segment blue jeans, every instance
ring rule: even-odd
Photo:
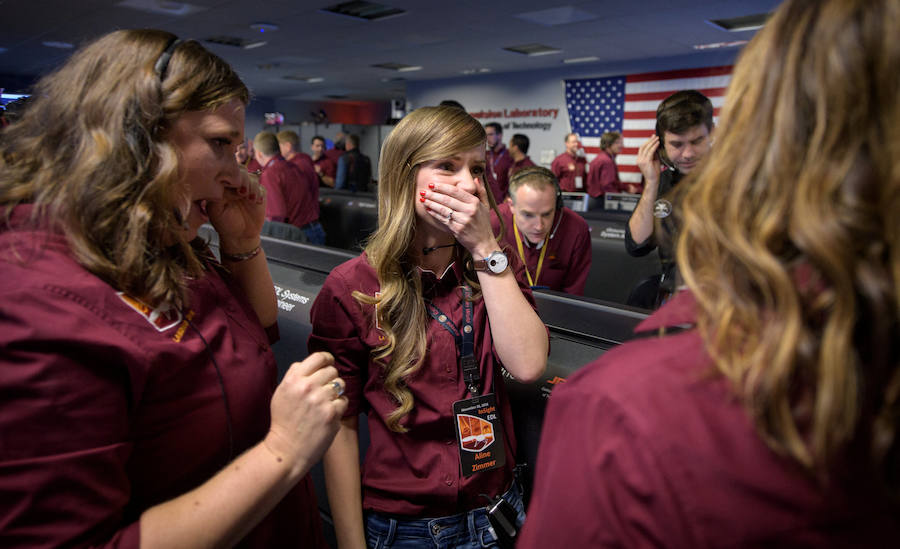
[[[309,243],[320,245],[325,245],[326,234],[320,222],[316,221],[311,223],[303,229],[303,231]]]
[[[365,523],[367,544],[370,549],[417,549],[424,548],[447,549],[476,549],[497,547],[496,536],[490,524],[485,508],[478,508],[466,513],[438,518],[412,519],[408,520],[392,518],[372,512],[366,512]],[[520,529],[525,519],[524,506],[517,483],[512,486],[503,496],[518,512],[517,525]]]

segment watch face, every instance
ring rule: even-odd
[[[491,254],[486,260],[490,271],[498,274],[504,272],[508,265],[508,258],[501,252],[498,251]]]

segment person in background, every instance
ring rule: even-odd
[[[486,154],[487,172],[487,182],[494,196],[495,201],[502,202],[507,194],[509,169],[514,161],[503,143],[502,126],[496,122],[485,123],[485,130],[487,137],[487,150]]]
[[[499,240],[510,254],[517,254],[525,266],[525,275],[529,286],[533,289],[549,289],[583,296],[592,258],[590,231],[586,221],[579,215],[562,204],[556,179],[550,170],[542,167],[530,167],[519,172],[511,178],[509,190],[510,201],[498,206],[499,215],[492,215],[492,227],[498,235],[502,226],[505,230]]]
[[[253,149],[252,140],[247,141],[243,141],[237,145],[235,152],[235,158],[239,165],[245,168],[247,172],[254,173],[259,172],[262,168],[256,160]]]
[[[325,153],[326,143],[324,137],[316,135],[311,140],[311,157],[314,169],[318,177],[321,186],[334,187],[336,172],[336,165]]]
[[[313,165],[311,157],[300,149],[299,140],[299,135],[295,132],[291,130],[281,130],[276,135],[280,152],[284,159],[294,164],[298,167],[305,173],[315,175],[315,171]]]
[[[527,154],[530,144],[529,138],[523,134],[514,134],[511,139],[508,147],[509,153],[513,161],[509,169],[508,177],[508,181],[511,181],[514,175],[518,172],[524,169],[535,166],[534,162],[530,158]],[[496,199],[500,202],[506,197]]]
[[[606,132],[601,136],[600,143],[601,152],[590,162],[588,170],[587,189],[588,194],[593,198],[601,199],[608,192],[618,193],[627,192],[636,194],[640,192],[640,185],[620,181],[615,158],[621,150],[623,143],[621,134],[617,132]]]
[[[340,130],[336,135],[334,140],[333,147],[325,150],[324,153],[336,166],[339,159],[343,154],[346,148],[346,139],[347,135]]]
[[[196,41],[182,41],[162,30],[124,30],[107,34],[78,51],[60,68],[38,82],[33,102],[20,120],[5,129],[0,147],[0,313],[0,546],[190,547],[299,545],[326,548],[310,477],[306,474],[330,444],[347,404],[331,356],[320,352],[292,366],[276,388],[276,362],[269,346],[277,337],[277,304],[259,234],[264,219],[265,193],[234,160],[242,139],[249,92],[233,70]],[[217,230],[222,263],[217,262],[197,230],[207,221]]]
[[[628,304],[654,310],[672,295],[679,284],[674,248],[678,233],[678,199],[676,191],[684,176],[691,173],[711,150],[711,134],[713,130],[713,105],[707,97],[695,90],[682,90],[671,95],[661,102],[657,109],[657,132],[639,148],[637,163],[644,177],[644,189],[626,227],[625,242],[626,252],[635,257],[646,256],[658,247],[662,273],[643,294],[631,297]]]
[[[738,58],[722,111],[716,146],[694,173],[681,203],[683,215],[677,255],[687,288],[638,326],[640,338],[612,350],[556,387],[550,399],[537,464],[536,486],[519,547],[896,547],[900,546],[900,336],[900,173],[895,162],[900,152],[900,74],[900,46],[895,39],[900,3],[896,0],[790,0],[782,3]]]
[[[278,140],[274,134],[263,131],[254,137],[254,148],[257,161],[263,166],[259,182],[267,191],[266,212],[266,220],[292,224],[301,229],[311,244],[325,245],[326,234],[319,221],[319,188],[315,181],[302,172],[300,168],[281,157]]]
[[[504,498],[522,521],[524,517],[519,487],[514,481],[515,447],[509,404],[500,365],[518,381],[531,382],[539,378],[545,368],[549,335],[535,312],[531,291],[519,284],[520,264],[503,254],[490,226],[490,210],[496,206],[485,186],[485,132],[479,122],[456,107],[423,107],[408,114],[391,132],[383,145],[379,167],[379,225],[362,255],[332,270],[311,309],[310,351],[331,350],[347,384],[349,403],[340,431],[324,460],[327,491],[341,549],[372,547],[387,543],[405,547],[497,547],[497,537],[488,522],[483,495]],[[358,413],[367,413],[370,442],[360,478]]]
[[[335,189],[341,189],[345,188],[354,192],[367,192],[371,178],[371,160],[359,150],[359,135],[352,134],[345,137],[346,151],[338,161]]]
[[[551,165],[551,170],[558,180],[561,190],[569,192],[584,192],[586,170],[586,161],[585,157],[579,154],[580,144],[578,135],[574,133],[568,133],[565,138],[565,144],[566,150],[561,154],[555,158]]]

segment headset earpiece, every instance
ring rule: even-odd
[[[510,195],[513,188],[518,186],[519,181],[528,177],[536,176],[540,176],[550,181],[555,189],[556,199],[556,211],[561,210],[564,206],[563,195],[557,177],[549,169],[538,166],[523,169],[513,175],[509,183]]]

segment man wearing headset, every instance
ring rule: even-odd
[[[657,110],[656,134],[639,147],[637,163],[644,177],[644,190],[627,226],[625,240],[626,249],[631,256],[645,256],[659,246],[659,253],[662,269],[658,290],[630,300],[631,304],[653,309],[675,291],[677,270],[674,260],[674,249],[677,233],[675,224],[677,209],[672,200],[672,191],[685,174],[690,173],[710,150],[713,125],[713,108],[709,99],[696,90],[682,90],[671,95],[661,102]]]
[[[591,262],[591,243],[588,225],[582,217],[563,206],[557,179],[550,170],[542,167],[530,167],[517,172],[511,179],[509,187],[509,200],[498,207],[505,226],[505,231],[501,238],[501,245],[510,253],[518,254],[524,265],[528,284],[534,289],[549,289],[579,295],[583,294]],[[500,229],[499,219],[492,214],[492,224],[496,234]]]

